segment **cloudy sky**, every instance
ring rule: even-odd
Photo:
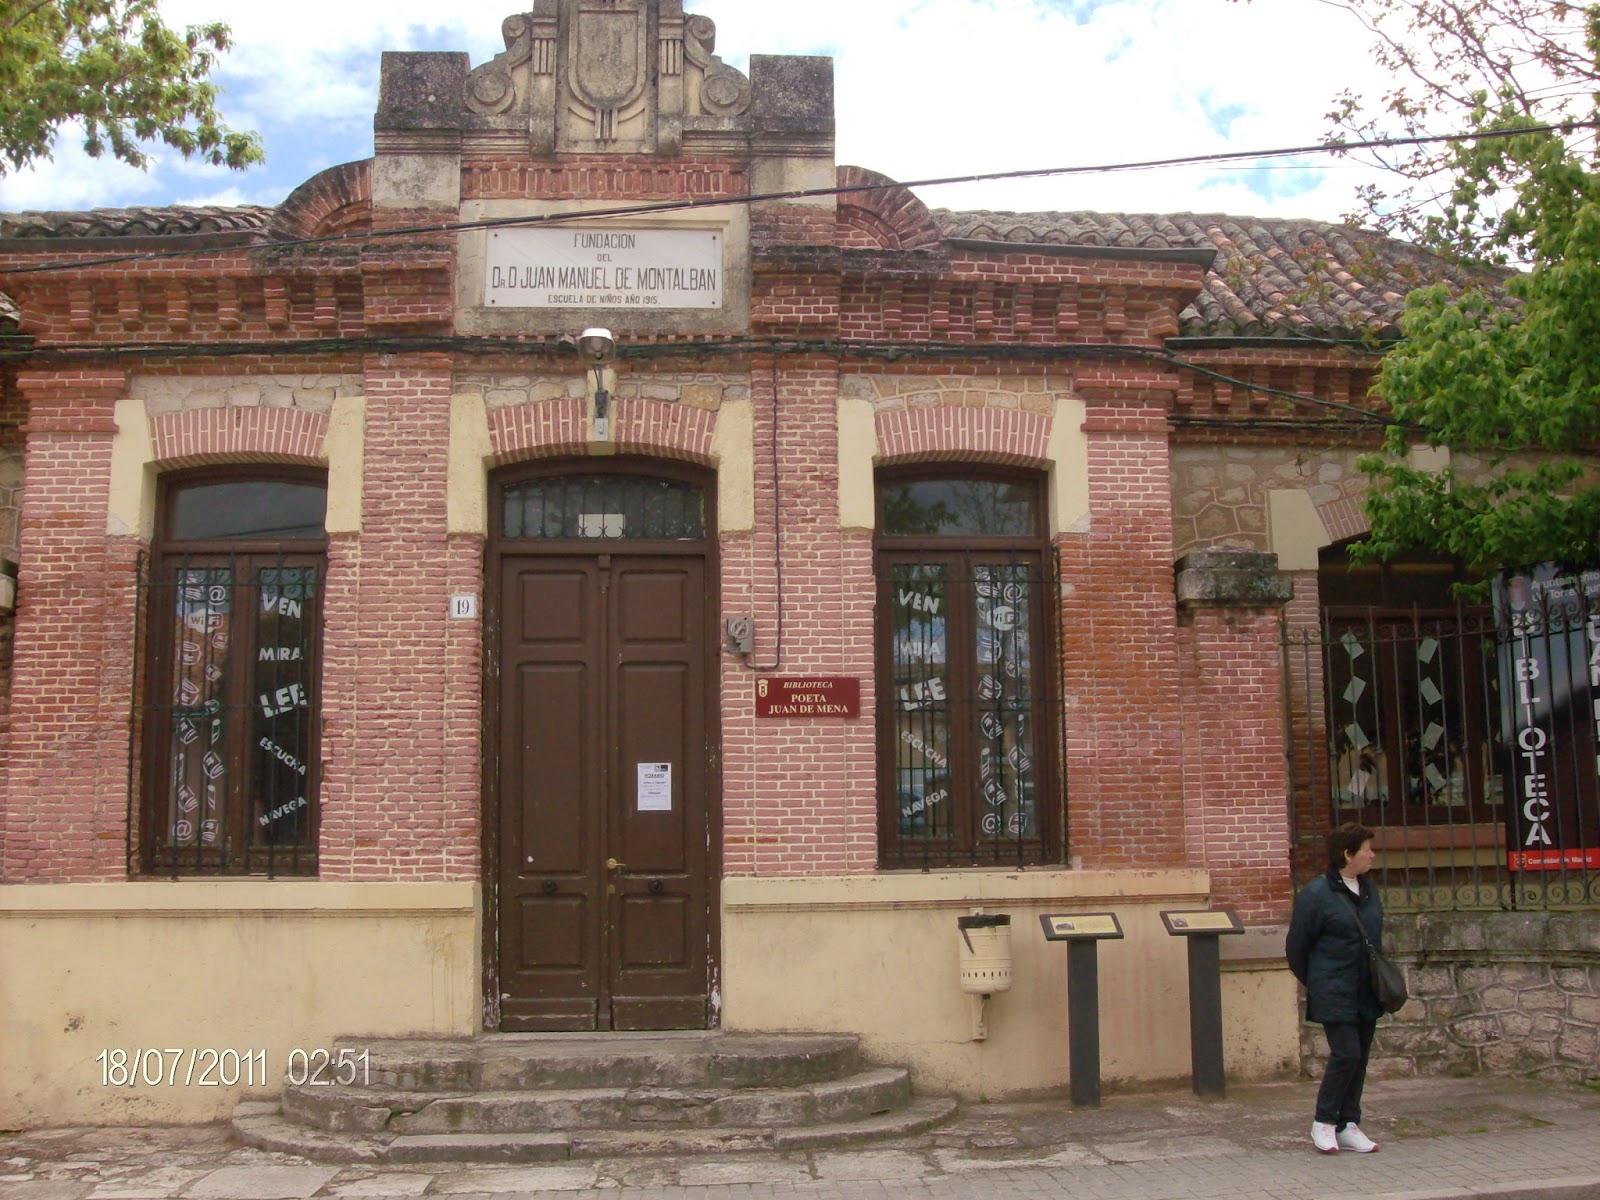
[[[1347,86],[1378,97],[1384,85],[1370,64],[1369,35],[1354,19],[1324,0],[809,0],[688,0],[686,7],[717,21],[719,55],[743,70],[749,53],[822,54],[835,58],[839,162],[863,165],[902,180],[1062,166],[1088,165],[1314,144],[1325,131],[1330,98]],[[305,178],[330,165],[370,156],[380,53],[384,50],[466,50],[475,66],[502,49],[500,21],[522,6],[515,0],[162,0],[162,11],[171,26],[219,18],[231,24],[236,43],[217,76],[229,125],[263,134],[268,163],[243,173],[197,166],[163,153],[148,173],[85,157],[64,137],[50,163],[0,179],[0,210],[71,209],[128,205],[278,203]],[[1033,210],[1206,211],[1336,219],[1349,210],[1364,169],[1347,160],[1310,155],[1292,161],[918,189],[931,206]]]

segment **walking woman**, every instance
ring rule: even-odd
[[[1377,1020],[1382,1012],[1371,983],[1366,943],[1382,951],[1382,907],[1374,885],[1366,876],[1374,861],[1373,830],[1355,823],[1344,823],[1328,835],[1328,871],[1307,885],[1297,897],[1286,943],[1287,964],[1307,990],[1307,1019],[1323,1024],[1330,1054],[1317,1099],[1311,1138],[1316,1149],[1324,1153],[1377,1151],[1378,1147],[1360,1128],[1362,1091]]]

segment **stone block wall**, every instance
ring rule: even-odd
[[[750,390],[747,376],[699,372],[642,372],[631,370],[619,373],[611,399],[620,404],[638,400],[677,404],[713,412],[727,401],[749,401]],[[532,404],[587,399],[589,384],[583,373],[572,370],[570,364],[543,374],[457,372],[454,382],[455,394],[480,396],[490,413]]]
[[[1375,1077],[1443,1075],[1500,1075],[1589,1081],[1600,1079],[1600,911],[1539,913],[1447,913],[1388,915],[1385,946],[1407,968],[1413,998],[1399,1013],[1380,1021],[1371,1071]],[[1302,1031],[1302,1068],[1309,1074],[1320,1075],[1328,1051],[1320,1026],[1306,1024]]]
[[[1175,447],[1172,453],[1172,487],[1174,554],[1179,557],[1194,550],[1223,546],[1270,550],[1266,492],[1295,488],[1308,491],[1318,506],[1346,499],[1359,500],[1365,491],[1365,477],[1354,470],[1355,449],[1343,451],[1320,448],[1313,454],[1299,454],[1293,448],[1277,446],[1222,446],[1206,444]]]
[[[1356,458],[1376,447],[1359,443],[1343,446],[1224,445],[1207,443],[1178,445],[1172,449],[1171,499],[1175,558],[1205,548],[1272,549],[1268,519],[1268,491],[1305,490],[1328,524],[1328,535],[1336,541],[1365,530],[1365,519],[1359,511],[1367,490],[1367,477],[1355,468]],[[1450,459],[1452,468],[1468,478],[1485,477],[1490,469],[1484,459],[1456,452]],[[1531,456],[1513,459],[1510,465],[1525,469],[1537,464]]]
[[[170,374],[137,376],[130,382],[129,395],[143,402],[148,416],[153,419],[174,413],[226,408],[294,409],[328,416],[336,398],[363,394],[364,384],[361,374],[296,373],[290,374],[224,376]]]

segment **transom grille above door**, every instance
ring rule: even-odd
[[[579,474],[529,480],[505,489],[502,509],[503,537],[509,540],[537,539],[691,541],[706,537],[705,489],[684,481],[644,476],[618,476]]]

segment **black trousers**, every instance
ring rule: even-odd
[[[1342,1129],[1348,1124],[1358,1124],[1361,1118],[1361,1099],[1376,1023],[1363,1021],[1354,1023],[1325,1023],[1324,1027],[1331,1054],[1317,1096],[1315,1120]]]

